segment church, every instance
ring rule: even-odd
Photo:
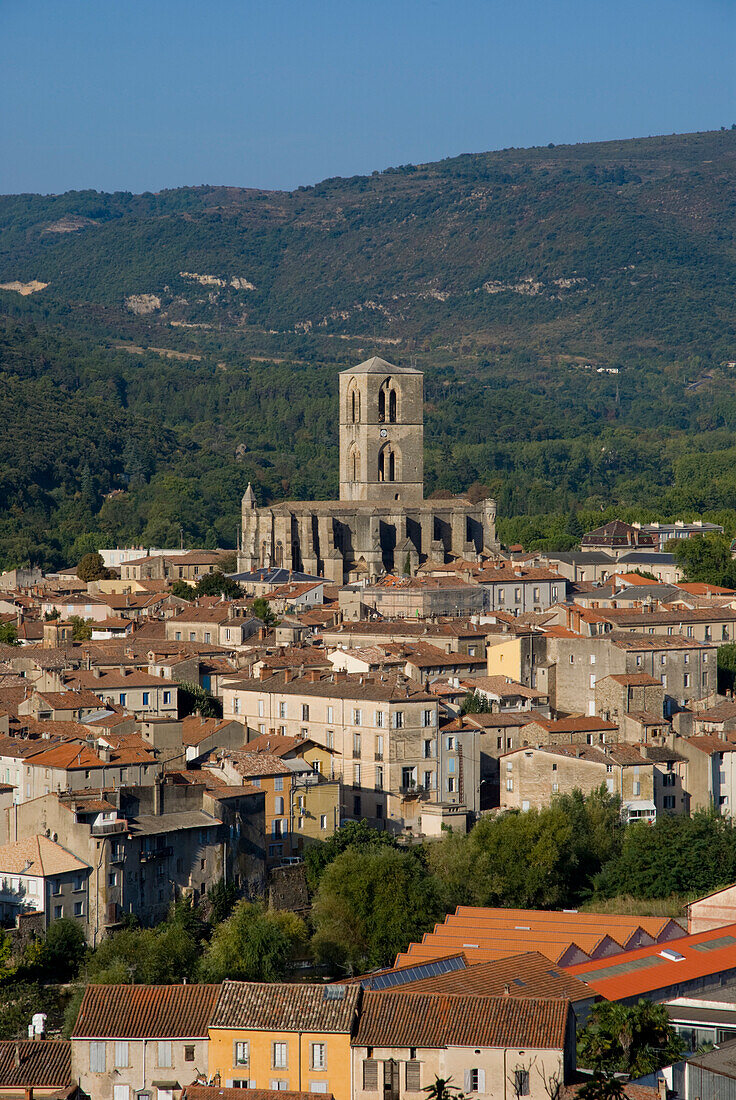
[[[238,551],[238,572],[277,567],[325,577],[338,585],[361,580],[374,581],[388,572],[413,572],[425,560],[447,561],[454,557],[475,558],[483,552],[495,553],[498,549],[495,531],[496,503],[490,498],[474,504],[464,497],[425,500],[423,481],[423,372],[412,368],[394,366],[377,356],[339,374],[339,501],[282,502],[259,509],[250,484],[242,500],[242,525]]]

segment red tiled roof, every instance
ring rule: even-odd
[[[249,1088],[246,1096],[245,1089],[228,1087],[197,1085],[188,1085],[183,1094],[183,1100],[333,1100],[332,1093],[315,1093],[304,1091],[280,1091]]]
[[[267,983],[224,981],[210,1024],[214,1028],[229,1028],[246,1027],[252,1030],[336,1033],[351,1033],[361,991],[357,985],[331,986],[307,984]]]
[[[562,999],[523,999],[507,996],[495,997],[392,991],[365,992],[356,1036],[352,1045],[383,1047],[425,1047],[436,1048],[448,1046],[510,1047],[540,1049],[560,1049],[564,1047],[570,1009],[569,1001]]]
[[[23,1040],[19,1042],[12,1040],[0,1041],[0,1089],[52,1088],[57,1089],[66,1088],[72,1084],[71,1061],[71,1041],[44,1039],[43,1041]],[[16,1066],[16,1054],[20,1060]]]
[[[220,992],[220,985],[187,984],[163,986],[123,985],[89,985],[85,992],[73,1032],[73,1038],[128,1038],[133,1039],[154,1038],[208,1038],[207,1026]]]
[[[507,985],[511,996],[519,998],[566,998],[572,1002],[590,998],[590,992],[584,984],[564,971],[551,966],[549,959],[539,952],[533,951],[499,960],[477,964],[435,976],[415,980],[399,987],[397,991],[495,996],[502,996]]]

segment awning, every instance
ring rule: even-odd
[[[644,800],[633,800],[624,802],[624,808],[629,811],[634,810],[642,810],[652,812],[656,812],[656,804],[651,800],[642,799]]]

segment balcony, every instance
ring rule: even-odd
[[[99,823],[93,823],[91,826],[91,836],[106,836],[126,832],[128,828],[128,824],[126,819],[120,819],[113,821],[107,821]]]
[[[163,858],[170,857],[173,853],[173,846],[169,845],[159,848],[141,851],[140,856],[140,863],[147,864]]]

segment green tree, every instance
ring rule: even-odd
[[[195,598],[195,592],[193,587],[183,580],[178,579],[173,582],[171,589],[171,594],[177,597],[190,601]]]
[[[626,1005],[616,1002],[603,1001],[593,1006],[585,1026],[578,1036],[578,1064],[584,1067],[597,1069],[610,1075],[618,1071],[636,1077],[647,1075],[679,1059],[684,1049],[684,1043],[672,1026],[665,1006],[640,999],[636,1005]]]
[[[719,645],[717,651],[717,662],[718,692],[724,694],[728,691],[733,691],[736,680],[736,643]]]
[[[19,646],[17,625],[13,622],[0,624],[0,644],[15,646]]]
[[[705,535],[687,539],[675,539],[667,542],[665,549],[672,553],[678,565],[684,570],[687,580],[693,582],[704,582],[712,585],[732,588],[736,587],[736,563],[731,556],[730,539],[724,535]]]
[[[385,848],[397,848],[397,843],[393,835],[384,830],[377,830],[369,826],[366,821],[350,821],[335,831],[331,837],[322,843],[308,847],[304,856],[307,878],[310,890],[315,891],[326,868],[340,855],[348,849]]]
[[[100,579],[108,575],[102,556],[96,552],[91,552],[84,555],[80,560],[77,566],[77,575],[79,579],[88,582]]]
[[[220,879],[212,886],[207,895],[207,900],[210,916],[210,920],[213,925],[219,924],[229,917],[238,899],[238,892],[234,883]]]
[[[268,601],[262,598],[256,598],[253,602],[252,609],[253,615],[262,620],[265,626],[270,627],[276,625],[277,621],[276,617]]]
[[[323,873],[313,907],[314,938],[313,947],[318,958],[351,973],[370,967],[391,965],[396,954],[431,927],[442,912],[438,889],[433,876],[429,874],[416,853],[376,847],[362,849],[350,848],[337,857]]]
[[[72,626],[72,638],[77,641],[90,640],[92,635],[93,624],[93,620],[86,620],[76,615],[70,617],[68,621]]]
[[[206,981],[218,982],[228,978],[253,981],[279,981],[285,976],[296,953],[306,943],[307,933],[305,924],[297,915],[286,911],[267,910],[259,903],[240,901],[231,916],[216,928],[202,960],[202,973]]]
[[[585,797],[578,791],[555,798],[548,808],[520,813],[515,811],[482,819],[467,836],[448,834],[439,842],[428,847],[428,861],[440,884],[446,909],[461,904],[531,908],[560,908],[577,904],[591,896],[595,877],[605,862],[618,853],[622,835],[619,801],[602,790]]]
[[[202,596],[223,595],[229,599],[238,599],[244,594],[238,583],[218,571],[201,576],[194,591],[197,597]]]
[[[222,701],[207,691],[197,683],[187,681],[178,683],[178,708],[180,717],[185,717],[197,711],[205,718],[222,718]]]
[[[492,713],[492,705],[490,701],[476,690],[469,690],[461,702],[460,713],[465,714]]]
[[[83,931],[78,923],[68,918],[61,918],[51,923],[42,942],[42,950],[40,960],[43,971],[54,981],[75,979],[87,955],[87,947]]]

